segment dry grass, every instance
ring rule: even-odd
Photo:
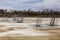
[[[0,25],[0,32],[3,32],[15,30],[26,29],[26,27],[7,27],[4,25]]]
[[[0,37],[0,40],[44,40],[48,38],[46,37],[42,38],[44,37],[30,37],[18,36],[7,36],[5,37]]]
[[[60,34],[55,34],[57,35],[53,35],[49,36],[49,39],[52,40],[60,40]]]
[[[0,29],[0,32],[5,32],[9,30],[4,30]]]
[[[0,40],[60,40],[60,34],[55,34],[57,35],[53,35],[45,36],[29,36],[31,37],[27,36],[4,36],[0,37]]]
[[[4,32],[8,31],[8,28],[6,26],[2,25],[0,25],[0,32]]]
[[[16,36],[12,35],[2,36],[0,36],[0,40],[60,40],[60,33],[56,33],[48,32],[54,35],[42,36],[20,36],[14,35]],[[43,31],[56,30],[60,30],[60,28],[33,28],[34,30],[39,31]],[[15,27],[17,28],[10,28],[6,30],[1,30],[0,28],[0,32],[4,32],[8,30],[8,31],[11,30],[9,31],[13,30],[22,29],[27,29],[25,28]],[[2,27],[2,26],[1,25],[1,27]]]
[[[15,30],[26,29],[25,27],[14,27],[12,28],[7,29],[10,30],[8,31]]]
[[[35,28],[33,29],[39,31],[43,31],[54,30],[60,30],[60,28]]]
[[[53,34],[53,35],[48,36],[48,38],[49,40],[60,40],[60,28],[34,28],[34,30],[36,30],[36,31],[47,31],[47,33],[49,33],[49,34]],[[54,35],[55,34],[55,35]]]

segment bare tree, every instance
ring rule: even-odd
[[[18,20],[19,18],[17,20],[18,23],[23,23],[23,17],[22,13],[20,14],[21,16],[20,20]]]
[[[40,15],[37,13],[37,18],[36,27],[41,27],[42,18],[38,16]]]
[[[21,23],[23,23],[23,13],[21,13]]]
[[[51,27],[55,26],[55,17],[54,12],[55,11],[51,10],[52,17],[51,18],[50,26],[53,26]]]
[[[16,16],[18,15],[14,15],[13,17],[13,21],[16,21]]]
[[[50,26],[52,26],[52,28],[55,24],[55,17],[52,17],[51,19]]]

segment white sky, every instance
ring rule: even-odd
[[[27,9],[37,10],[50,9],[56,10],[60,10],[60,0],[0,0],[0,9],[8,9],[21,10],[29,10]]]

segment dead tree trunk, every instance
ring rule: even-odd
[[[9,16],[8,14],[7,19],[8,22],[9,20],[9,18],[8,20]]]
[[[41,22],[42,20],[40,19],[43,19],[39,17],[39,14],[37,14],[37,22],[36,27],[41,27]]]
[[[37,18],[37,22],[36,27],[41,27],[41,24],[42,18]]]
[[[16,21],[16,16],[14,14],[13,21]]]
[[[52,28],[55,24],[55,17],[52,17],[51,19],[50,26],[52,26]]]
[[[40,27],[39,22],[38,16],[37,18],[37,22],[36,27]]]
[[[21,12],[21,23],[23,23],[23,14]]]
[[[17,19],[17,23],[23,23],[23,16],[21,12],[21,14],[20,21],[18,17]]]

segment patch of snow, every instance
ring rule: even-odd
[[[0,33],[0,36],[10,35],[14,34],[12,35],[16,34],[20,34],[17,36],[21,35],[19,36],[46,36],[51,35],[51,34],[44,32],[41,31],[41,32],[36,31],[32,29],[31,29],[27,28],[29,29],[24,29],[11,31]]]

